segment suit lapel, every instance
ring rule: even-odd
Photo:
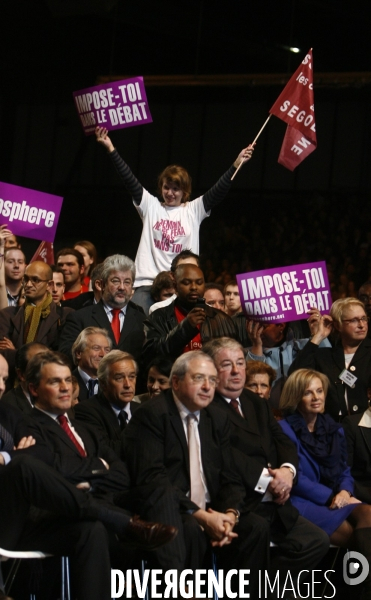
[[[340,370],[341,372],[345,367],[345,363],[344,352],[343,347],[339,345],[334,348],[333,353],[333,359],[335,363]]]
[[[170,421],[174,431],[180,443],[184,457],[185,462],[188,473],[189,473],[189,459],[188,446],[186,437],[182,421],[175,403],[172,397],[172,392],[166,395],[166,400],[168,404],[169,409]]]
[[[42,340],[47,337],[48,332],[50,331],[54,324],[58,321],[59,317],[55,307],[54,302],[51,306],[51,311],[47,318],[43,319],[40,319],[40,322],[36,337],[37,340]]]
[[[57,421],[48,415],[37,409],[33,409],[36,411],[35,416],[37,415],[37,420],[54,435],[57,435],[61,441],[76,453],[80,458],[81,456],[77,448],[72,441],[61,427]],[[77,425],[75,428],[75,423],[73,423],[73,427],[77,430]],[[88,450],[85,446],[87,454],[88,454]],[[77,433],[80,435],[80,432]]]
[[[125,316],[123,325],[120,336],[119,344],[120,346],[123,341],[130,333],[136,329],[136,315],[137,311],[133,310],[133,308],[128,304]]]
[[[113,343],[113,349],[118,347],[115,340],[111,326],[111,324],[109,320],[103,305],[102,301],[101,301],[94,305],[93,304],[92,317],[96,322],[99,327],[107,330],[110,337]]]
[[[212,424],[211,420],[205,411],[201,410],[200,412],[199,431],[201,450],[202,465],[206,476],[206,480],[210,481],[210,475],[208,472],[208,466],[212,464],[212,457],[210,454],[211,445],[210,443],[212,436]]]

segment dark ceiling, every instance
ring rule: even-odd
[[[315,72],[370,71],[371,41],[371,0],[354,0],[350,3],[339,0],[306,1],[298,0],[244,0],[188,0],[184,2],[163,0],[2,0],[1,5],[1,101],[6,102],[28,102],[55,99],[70,101],[71,91],[94,85],[97,75],[144,75],[266,73],[293,73],[308,48],[313,47]],[[294,55],[286,49],[296,45],[302,52]]]

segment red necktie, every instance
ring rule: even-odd
[[[67,419],[65,415],[59,415],[57,418],[62,428],[74,444],[79,452],[81,456],[87,457],[85,456],[87,456],[86,452],[75,437],[69,426]]]
[[[242,414],[240,409],[239,402],[235,399],[231,399],[230,402],[231,407],[232,407],[237,414],[242,417]]]
[[[111,310],[111,312],[113,316],[111,324],[111,326],[115,339],[117,345],[119,344],[120,334],[120,323],[119,314],[121,310],[116,308]]]

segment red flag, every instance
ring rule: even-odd
[[[288,125],[279,156],[278,162],[289,169],[294,170],[317,146],[314,106],[313,77],[313,69],[312,48],[308,53],[279,96],[269,112],[287,123]]]
[[[54,254],[53,243],[51,242],[42,241],[35,253],[30,262],[31,263],[35,261],[42,261],[50,265],[54,264]]]

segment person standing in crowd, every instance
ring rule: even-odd
[[[49,287],[49,290],[52,296],[53,301],[59,306],[61,306],[61,301],[63,300],[65,289],[64,273],[61,268],[54,266],[56,265],[51,265],[53,276],[53,280]]]
[[[84,264],[84,259],[81,253],[77,250],[73,248],[64,248],[58,252],[56,258],[56,264],[64,272],[65,286],[64,300],[69,300],[75,298],[81,294],[88,291],[88,287],[83,282],[84,273],[85,269]]]
[[[84,275],[83,282],[85,286],[89,289],[90,280],[92,271],[96,267],[97,263],[97,251],[93,243],[87,240],[82,240],[84,241],[79,241],[74,244],[73,248],[81,253],[83,257],[84,261]]]
[[[250,160],[253,150],[251,145],[241,151],[233,164],[214,186],[202,196],[190,202],[191,186],[191,178],[184,168],[177,165],[167,166],[158,178],[158,188],[162,199],[161,202],[142,187],[113,145],[106,128],[97,126],[96,131],[97,141],[105,148],[133,199],[134,205],[143,222],[143,230],[136,258],[137,278],[137,286],[133,300],[143,306],[147,315],[151,303],[150,288],[156,275],[162,271],[169,271],[172,260],[185,247],[191,248],[193,252],[199,254],[199,225],[209,215],[212,208],[224,199],[231,186],[231,177],[240,165]]]
[[[225,311],[225,301],[223,293],[223,288],[220,284],[214,283],[206,283],[205,286],[204,296],[206,303],[216,309],[220,310]]]
[[[276,371],[276,376],[270,396],[270,404],[275,411],[278,410],[280,396],[290,367],[298,353],[308,343],[308,338],[297,339],[290,323],[266,323],[258,321],[249,320],[247,324],[247,332],[250,342],[248,347],[247,356],[247,361],[259,361],[265,363],[271,367]],[[310,309],[308,323],[312,337],[317,332],[320,315],[318,309]],[[327,339],[323,339],[320,345],[321,348],[330,348],[331,344]]]
[[[181,251],[173,260],[171,264],[170,272],[172,279],[172,285],[174,286],[175,271],[178,266],[185,263],[197,265],[195,266],[200,267],[200,263],[199,256],[195,254],[190,250],[186,249]],[[150,306],[149,311],[149,316],[153,312],[159,308],[162,308],[169,305],[176,299],[177,295],[175,288],[173,295],[161,301],[155,303]]]
[[[174,360],[184,352],[201,349],[204,342],[217,337],[227,336],[238,339],[238,334],[236,326],[233,320],[223,312],[207,305],[203,298],[205,281],[202,270],[194,265],[190,264],[182,264],[177,267],[175,273],[175,285],[177,292],[177,298],[168,306],[159,309],[152,313],[145,323],[147,331],[146,341],[143,350],[143,358],[147,366],[157,355],[165,355]]]
[[[73,308],[75,310],[96,304],[99,302],[102,296],[101,279],[101,275],[103,267],[103,263],[101,263],[92,270],[91,274],[90,283],[92,291],[85,292],[69,300],[62,300],[62,306]]]
[[[317,331],[297,355],[289,370],[289,374],[301,368],[313,369],[326,375],[331,380],[326,400],[326,410],[336,421],[340,421],[349,414],[363,413],[368,408],[368,392],[371,369],[371,340],[367,337],[368,327],[368,318],[366,314],[364,304],[355,298],[350,297],[336,300],[332,305],[329,315],[318,316],[318,326]],[[328,337],[333,330],[337,339],[335,345],[329,348],[321,348],[320,344]]]
[[[5,251],[4,256],[5,278],[8,306],[18,306],[22,290],[22,282],[26,267],[26,259],[24,253],[19,248],[11,248]]]

